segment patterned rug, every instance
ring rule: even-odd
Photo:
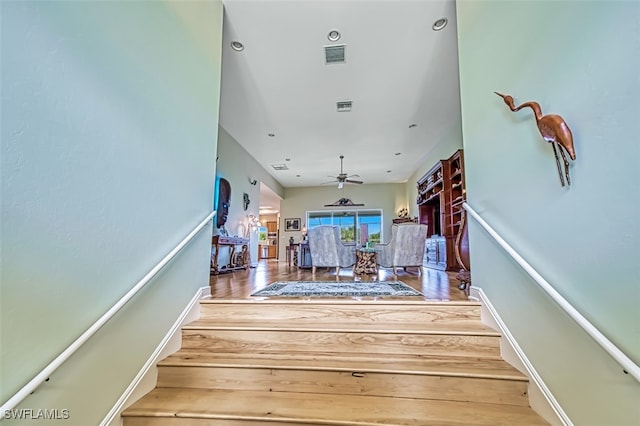
[[[348,282],[326,281],[293,281],[289,282],[276,282],[271,284],[263,289],[251,294],[251,296],[263,296],[271,297],[275,296],[296,297],[320,297],[324,296],[343,297],[390,296],[396,297],[401,296],[423,296],[423,294],[415,290],[409,286],[399,281],[387,282]]]

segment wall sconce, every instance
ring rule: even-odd
[[[252,214],[251,214],[247,216],[246,220],[247,224],[245,234],[245,238],[249,237],[250,233],[257,232],[258,228],[262,225],[261,224],[258,217]]]

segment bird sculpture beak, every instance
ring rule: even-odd
[[[502,93],[494,92],[495,94],[503,98],[504,99],[506,95],[500,94]]]

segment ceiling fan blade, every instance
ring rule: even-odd
[[[352,174],[354,175],[347,176],[347,178],[357,177],[361,177],[357,174]]]
[[[355,184],[363,184],[363,181],[354,180],[348,179],[346,179],[345,182]]]
[[[334,181],[330,181],[322,183],[319,185],[324,185],[333,184],[339,181],[335,180],[332,180]]]

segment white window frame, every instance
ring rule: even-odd
[[[384,225],[384,213],[383,209],[342,209],[340,210],[315,210],[306,212],[306,225],[307,229],[311,229],[310,215],[317,214],[321,214],[324,216],[330,215],[331,219],[331,225],[339,225],[334,222],[334,216],[341,216],[345,213],[353,214],[355,218],[355,232],[354,239],[359,243],[358,239],[359,237],[359,213],[379,213],[380,217],[380,242],[384,241]]]

